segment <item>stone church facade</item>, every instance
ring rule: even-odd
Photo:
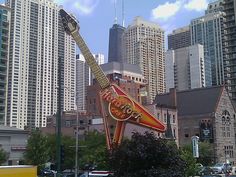
[[[235,110],[232,102],[229,97],[227,91],[224,86],[216,86],[214,87],[210,87],[194,89],[183,91],[176,91],[175,89],[171,89],[169,93],[157,95],[154,103],[158,105],[159,104],[169,105],[172,106],[176,106],[178,114],[177,113],[178,127],[179,143],[180,147],[186,144],[190,144],[192,136],[199,136],[199,141],[210,142],[213,152],[213,157],[209,157],[215,160],[213,162],[224,162],[228,161],[236,164],[236,153],[235,148],[236,140],[235,136],[236,130]]]

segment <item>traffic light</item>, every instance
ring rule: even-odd
[[[61,157],[61,164],[64,164],[65,158],[65,150],[64,145],[61,145],[61,155],[60,153]]]

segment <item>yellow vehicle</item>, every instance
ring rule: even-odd
[[[16,166],[0,166],[0,177],[37,177],[37,168],[36,166],[24,165],[18,165]]]

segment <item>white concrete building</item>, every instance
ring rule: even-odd
[[[136,17],[131,25],[129,25],[125,31],[124,37],[125,53],[125,60],[131,64],[135,64],[139,65],[144,76],[147,81],[148,87],[148,96],[151,103],[155,97],[157,93],[162,93],[165,91],[164,76],[164,32],[158,24],[150,22],[144,20],[140,17]]]
[[[175,88],[178,90],[184,90],[203,87],[205,86],[204,64],[204,53],[203,46],[199,44],[191,46],[182,48],[181,48],[174,50],[168,50],[165,55],[165,64],[166,64],[165,68],[166,90],[168,93],[170,88]]]
[[[62,100],[64,110],[69,110],[74,109],[75,103],[75,52],[76,48],[74,40],[64,32],[63,26],[60,22],[59,11],[59,6],[51,0],[23,0],[7,0],[7,5],[12,8],[11,20],[10,43],[9,69],[8,80],[8,94],[7,117],[7,125],[23,129],[26,126],[31,128],[36,127],[42,127],[46,126],[46,116],[55,114],[57,110],[58,76],[58,62],[60,57],[61,61],[60,67],[62,74],[62,87],[64,90],[62,94],[63,102]]]
[[[18,129],[13,127],[9,127],[0,125],[0,140],[1,148],[9,155],[7,161],[2,165],[18,165],[21,159],[22,161],[23,159],[24,152],[26,151],[26,149],[27,143],[29,135],[29,132],[24,130]]]

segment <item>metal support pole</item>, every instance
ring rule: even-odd
[[[58,104],[57,113],[57,122],[56,127],[57,127],[56,144],[56,153],[57,169],[57,177],[60,177],[61,169],[61,59],[59,56],[58,61],[58,95],[57,100]]]
[[[78,167],[78,129],[79,119],[78,115],[79,117],[78,112],[78,105],[76,102],[76,147],[75,152],[76,150],[75,154],[76,152],[75,159],[75,177],[79,176],[78,175],[79,168]]]

